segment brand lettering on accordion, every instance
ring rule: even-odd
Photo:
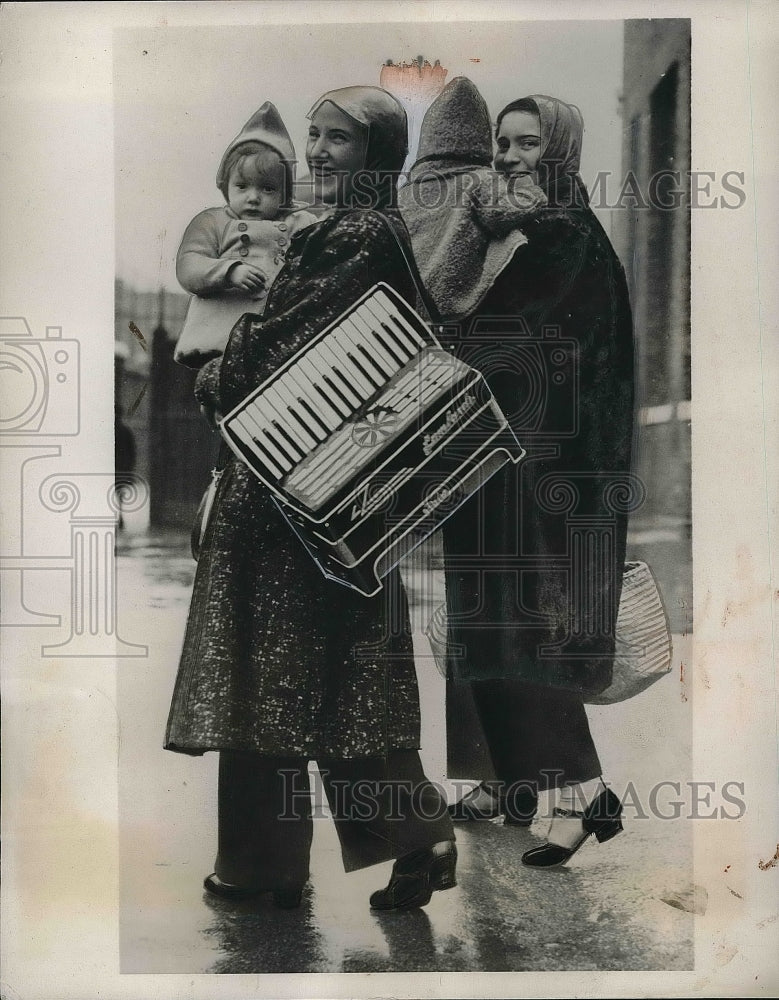
[[[430,514],[440,506],[447,503],[453,495],[453,491],[447,487],[438,487],[430,497],[424,502],[423,510],[426,514]]]
[[[380,282],[310,342],[220,422],[220,430],[231,449],[268,488],[299,538],[326,576],[369,597],[380,590],[383,577],[408,553],[430,535],[453,510],[452,497],[463,502],[507,462],[518,462],[525,454],[480,372],[444,350],[421,317],[390,287]]]
[[[384,501],[391,497],[400,482],[413,472],[413,468],[408,466],[399,470],[388,482],[376,486],[371,482],[366,483],[361,489],[359,495],[351,509],[351,520],[354,521],[368,513],[383,505]]]
[[[435,431],[425,434],[422,439],[422,448],[425,455],[429,456],[439,442],[458,421],[477,405],[476,397],[472,394],[466,394],[462,402],[448,411],[445,415],[443,423]]]

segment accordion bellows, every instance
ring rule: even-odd
[[[380,282],[223,418],[219,428],[231,449],[269,489],[282,512],[325,575],[369,597],[379,591],[383,577],[507,462],[518,462],[524,454],[482,375],[443,349],[420,316],[389,286]]]

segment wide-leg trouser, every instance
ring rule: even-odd
[[[252,752],[226,751],[220,752],[218,811],[218,852],[215,870],[220,879],[231,884],[265,889],[303,884],[308,877],[313,825],[308,760],[300,757],[271,757]],[[425,777],[417,750],[392,750],[387,756],[348,759],[320,758],[317,763],[340,842],[346,872],[380,863],[439,842],[454,839],[453,828],[438,788]]]
[[[498,781],[507,787],[525,782],[539,791],[582,782],[598,777],[601,773],[601,764],[592,738],[582,697],[575,692],[512,680],[497,679],[471,682],[471,690]]]

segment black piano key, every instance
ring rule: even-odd
[[[373,386],[376,389],[380,388],[382,383],[375,381],[377,380],[368,373],[357,358],[350,352],[348,355],[350,360],[363,377],[369,381]]]
[[[301,407],[318,426],[317,430],[312,426],[312,433],[321,433],[323,440],[330,435],[330,430],[322,419],[306,401],[302,397],[298,397],[298,401]]]
[[[340,390],[331,376],[325,375],[322,378],[332,393],[330,397],[332,405],[336,406],[346,419],[354,413],[354,407],[348,400],[345,394]]]
[[[371,356],[365,348],[361,344],[358,349],[367,360],[379,373],[382,377],[382,385],[386,383],[390,378],[390,374],[383,368],[382,364],[376,356]]]
[[[344,365],[344,373],[355,391],[364,401],[375,393],[375,385],[355,366],[350,353],[352,347],[350,339],[340,327],[332,332],[333,342],[343,355]]]
[[[313,442],[312,448],[322,441],[323,437],[318,427],[314,430],[306,420],[292,407],[288,407],[289,413],[305,432],[312,438]],[[295,402],[299,405],[298,401]]]
[[[382,328],[382,330],[374,330],[374,337],[380,342],[387,352],[390,355],[397,361],[398,365],[402,367],[407,363],[409,359],[403,355],[397,345],[392,343],[390,338],[386,330]]]
[[[273,425],[285,443],[285,451],[288,453],[293,464],[297,464],[300,460],[306,456],[307,452],[303,450],[299,444],[295,441],[285,429],[280,422],[273,420]]]

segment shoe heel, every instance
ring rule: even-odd
[[[618,819],[599,826],[593,831],[598,843],[602,843],[606,842],[614,837],[619,833],[623,831],[623,826],[620,820]]]
[[[280,909],[297,909],[301,904],[303,892],[303,887],[294,886],[275,889],[272,894],[274,905]]]
[[[430,887],[434,890],[444,890],[452,888],[457,885],[456,878],[456,858],[450,855],[444,855],[434,861],[430,868]]]

